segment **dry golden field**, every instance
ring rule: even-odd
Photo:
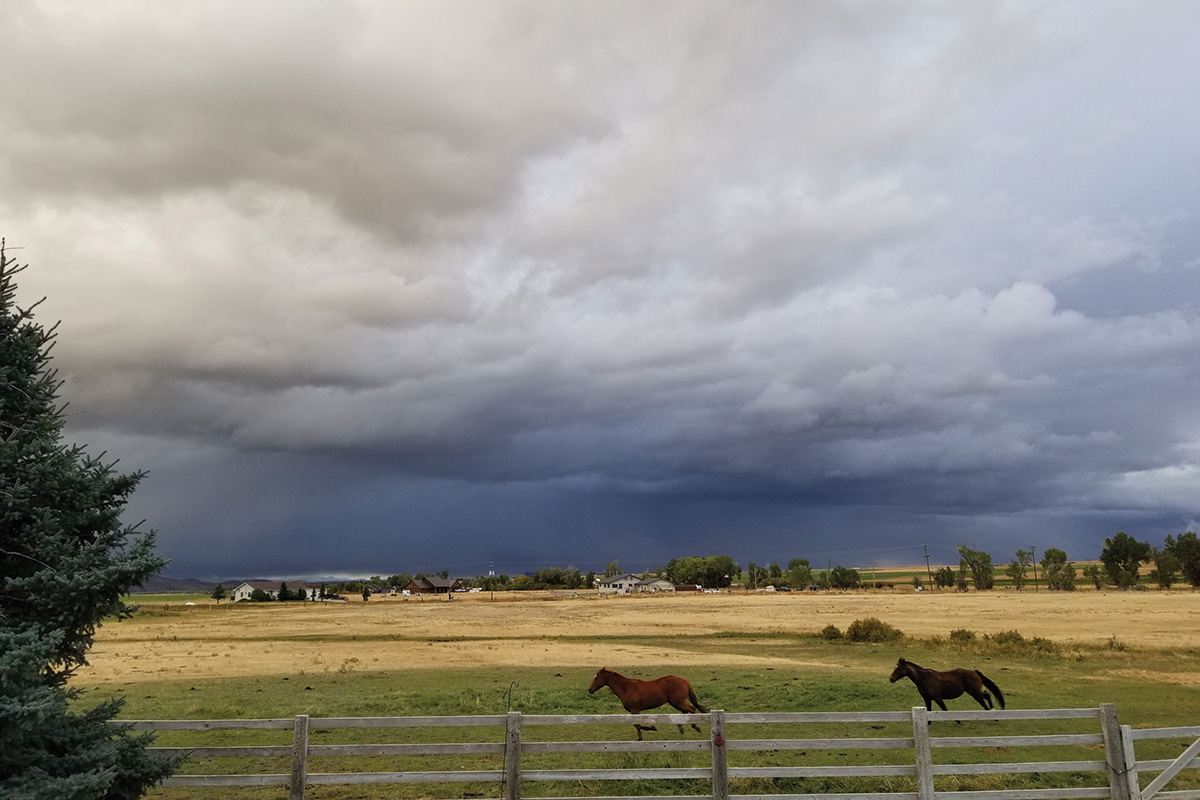
[[[131,620],[103,625],[89,657],[91,662],[76,678],[85,684],[359,669],[449,668],[486,666],[594,666],[636,663],[714,663],[714,654],[668,648],[669,638],[677,635],[813,633],[832,623],[844,630],[853,620],[876,617],[915,637],[945,636],[956,627],[982,634],[1013,630],[1063,643],[1101,645],[1113,639],[1135,647],[1188,650],[1200,644],[1200,592],[1168,592],[924,592],[659,595],[640,597],[558,596],[537,592],[459,595],[452,602],[444,598],[377,598],[340,604],[213,604],[156,606]],[[773,656],[748,653],[715,656],[727,665],[773,664]]]

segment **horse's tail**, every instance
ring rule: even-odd
[[[709,713],[709,709],[702,705],[698,700],[694,690],[689,683],[688,686],[688,698],[692,705],[701,713]]]
[[[985,686],[993,693],[1001,708],[1001,709],[1005,708],[1005,701],[1002,693],[998,686],[994,683],[981,672],[976,669],[976,673],[980,678]]]

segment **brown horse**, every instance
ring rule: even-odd
[[[669,675],[648,681],[628,677],[602,667],[596,674],[588,690],[591,694],[605,686],[610,687],[628,713],[635,714],[667,704],[684,713],[707,713],[708,709],[702,706],[689,682],[685,678]],[[655,726],[644,726],[636,724],[637,740],[642,741],[642,730],[656,730]],[[698,733],[702,731],[697,725],[691,724]],[[683,733],[683,725],[678,727]]]
[[[935,702],[943,711],[947,710],[944,700],[955,699],[966,693],[975,699],[986,710],[993,710],[992,699],[985,687],[994,694],[1002,709],[1006,704],[1001,690],[989,679],[977,670],[960,668],[947,671],[938,671],[925,668],[900,658],[890,677],[890,683],[907,677],[915,684],[925,703],[927,710],[931,710],[931,703]]]

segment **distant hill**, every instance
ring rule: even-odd
[[[140,587],[135,587],[131,590],[131,594],[195,593],[210,593],[217,584],[213,581],[207,581],[190,578],[172,578],[159,575],[153,577]]]
[[[130,594],[200,593],[210,593],[219,582],[230,590],[244,582],[255,581],[261,581],[282,582],[275,579],[259,577],[242,579],[204,580],[189,578],[174,578],[161,575],[156,575],[140,587],[134,587]],[[312,583],[336,583],[347,579],[332,577],[326,578],[306,579],[302,581],[291,579],[285,581],[291,583],[301,582]]]

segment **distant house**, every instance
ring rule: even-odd
[[[624,574],[598,579],[597,586],[599,594],[619,594],[673,592],[676,586],[667,579],[655,576],[644,577],[626,573]]]
[[[464,587],[460,580],[443,578],[435,576],[428,576],[412,580],[403,588],[413,594],[438,594],[464,591]]]
[[[288,589],[293,592],[303,589],[305,593],[305,599],[312,601],[320,599],[321,585],[317,584],[300,582],[262,581],[248,581],[240,584],[230,591],[230,601],[235,602],[249,600],[256,589],[261,590],[272,599],[277,599],[281,583],[287,583]]]
[[[599,594],[628,594],[636,591],[636,587],[643,579],[639,576],[625,573],[617,575],[597,579],[597,588]]]
[[[675,586],[673,582],[661,577],[653,576],[640,580],[636,586],[636,591],[641,592],[659,593],[662,592],[675,592]]]

